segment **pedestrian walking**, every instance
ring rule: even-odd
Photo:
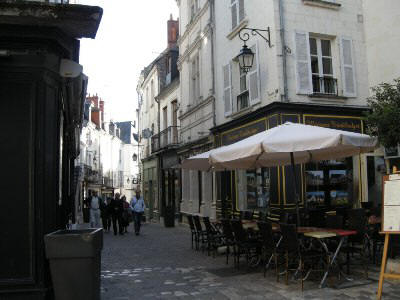
[[[127,233],[127,228],[129,225],[130,219],[130,215],[132,215],[132,211],[128,202],[125,196],[122,196],[121,198],[123,206],[122,219],[123,232],[126,233]]]
[[[135,234],[139,236],[140,231],[142,215],[143,215],[145,208],[145,204],[143,199],[140,195],[140,191],[136,191],[136,196],[133,197],[130,204],[134,215],[134,222]]]
[[[114,235],[115,235],[119,232],[120,235],[123,235],[122,217],[123,207],[122,201],[121,201],[119,193],[116,193],[114,198],[111,201],[110,205],[110,209],[112,213],[111,218],[112,216],[112,222]],[[117,228],[117,224],[118,222],[118,226]]]
[[[112,198],[106,197],[105,198],[102,202],[101,200],[102,205],[100,207],[102,222],[104,231],[107,232],[109,232],[111,227],[111,216],[109,208],[110,203]]]
[[[98,191],[93,191],[92,196],[89,203],[90,209],[90,224],[92,228],[99,228],[100,226],[100,212],[101,202],[101,198],[98,197],[97,192]]]

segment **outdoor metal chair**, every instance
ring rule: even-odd
[[[285,253],[285,283],[288,284],[289,274],[289,270],[295,270],[295,276],[300,273],[301,288],[302,292],[304,288],[304,282],[308,277],[312,270],[322,270],[317,268],[322,266],[323,262],[326,257],[326,253],[317,250],[311,249],[305,249],[300,241],[297,233],[297,229],[296,225],[292,224],[287,224],[281,223],[280,227],[282,235],[282,240],[278,248]],[[297,266],[295,269],[289,268],[294,265]],[[309,268],[305,273],[305,267]]]
[[[326,224],[326,228],[333,229],[342,229],[343,227],[343,216],[337,215],[327,215],[326,218],[325,222]]]
[[[346,262],[347,266],[347,274],[350,270],[350,253],[353,258],[354,257],[354,253],[358,253],[360,257],[361,263],[364,268],[366,279],[368,276],[368,262],[366,252],[366,248],[368,248],[370,254],[370,246],[366,237],[367,221],[365,211],[362,207],[357,209],[351,209],[346,212],[348,217],[347,222],[347,229],[358,231],[356,235],[349,236],[347,244],[342,250],[346,252],[347,256]]]
[[[224,239],[224,244],[226,247],[226,263],[227,265],[229,261],[229,257],[231,250],[232,250],[234,258],[234,263],[236,266],[236,259],[235,261],[236,253],[236,245],[232,229],[231,224],[229,219],[222,219],[221,221],[222,227],[222,231]]]
[[[192,215],[187,215],[187,217],[191,232],[191,246],[193,250],[193,245],[195,242],[195,246],[197,250],[198,248],[198,241],[197,232],[194,224],[193,217]]]
[[[203,229],[201,225],[200,218],[198,215],[193,215],[194,226],[195,226],[197,238],[197,249],[198,251],[200,245],[201,250],[204,251],[204,248],[207,243],[207,232],[204,230]],[[201,246],[200,244],[201,242]]]
[[[210,254],[211,249],[213,252],[213,256],[214,258],[218,247],[222,244],[223,235],[217,231],[211,223],[209,217],[205,216],[203,218],[203,222],[205,226],[207,237],[206,241],[207,243],[207,251],[209,256]]]
[[[266,276],[266,272],[268,269],[273,259],[275,265],[275,269],[277,280],[277,282],[279,278],[278,269],[278,257],[277,244],[279,241],[274,236],[272,228],[272,222],[257,221],[257,225],[259,229],[259,234],[261,239],[262,245],[263,266],[264,272],[264,277]]]
[[[239,268],[240,257],[243,253],[246,257],[246,261],[249,266],[253,266],[258,265],[260,258],[261,246],[261,242],[256,239],[251,239],[243,228],[240,220],[231,220],[232,231],[233,231],[236,244],[236,256],[235,256],[237,268]]]

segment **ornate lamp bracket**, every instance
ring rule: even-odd
[[[266,27],[268,28],[266,30],[262,29],[253,28],[243,27],[239,32],[239,37],[244,43],[246,46],[246,42],[250,39],[250,34],[254,36],[257,35],[258,35],[264,39],[270,48],[272,47],[271,43],[270,34],[270,27]]]

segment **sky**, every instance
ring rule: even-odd
[[[97,95],[105,101],[105,120],[123,121],[135,120],[137,104],[137,97],[136,86],[141,70],[153,61],[167,46],[167,23],[171,13],[176,20],[178,16],[178,8],[175,0],[78,0],[79,4],[99,6],[103,8],[103,16],[95,39],[81,39],[80,62],[83,67],[83,71],[89,78],[88,93]]]

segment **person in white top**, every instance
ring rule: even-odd
[[[134,220],[135,234],[139,236],[140,231],[142,215],[143,215],[145,208],[145,204],[143,199],[140,195],[140,191],[136,191],[136,196],[133,197],[130,203],[130,205],[134,215]]]
[[[97,192],[93,190],[92,195],[89,205],[90,203],[90,226],[93,228],[97,228],[101,227],[100,224],[100,200],[97,195]]]

